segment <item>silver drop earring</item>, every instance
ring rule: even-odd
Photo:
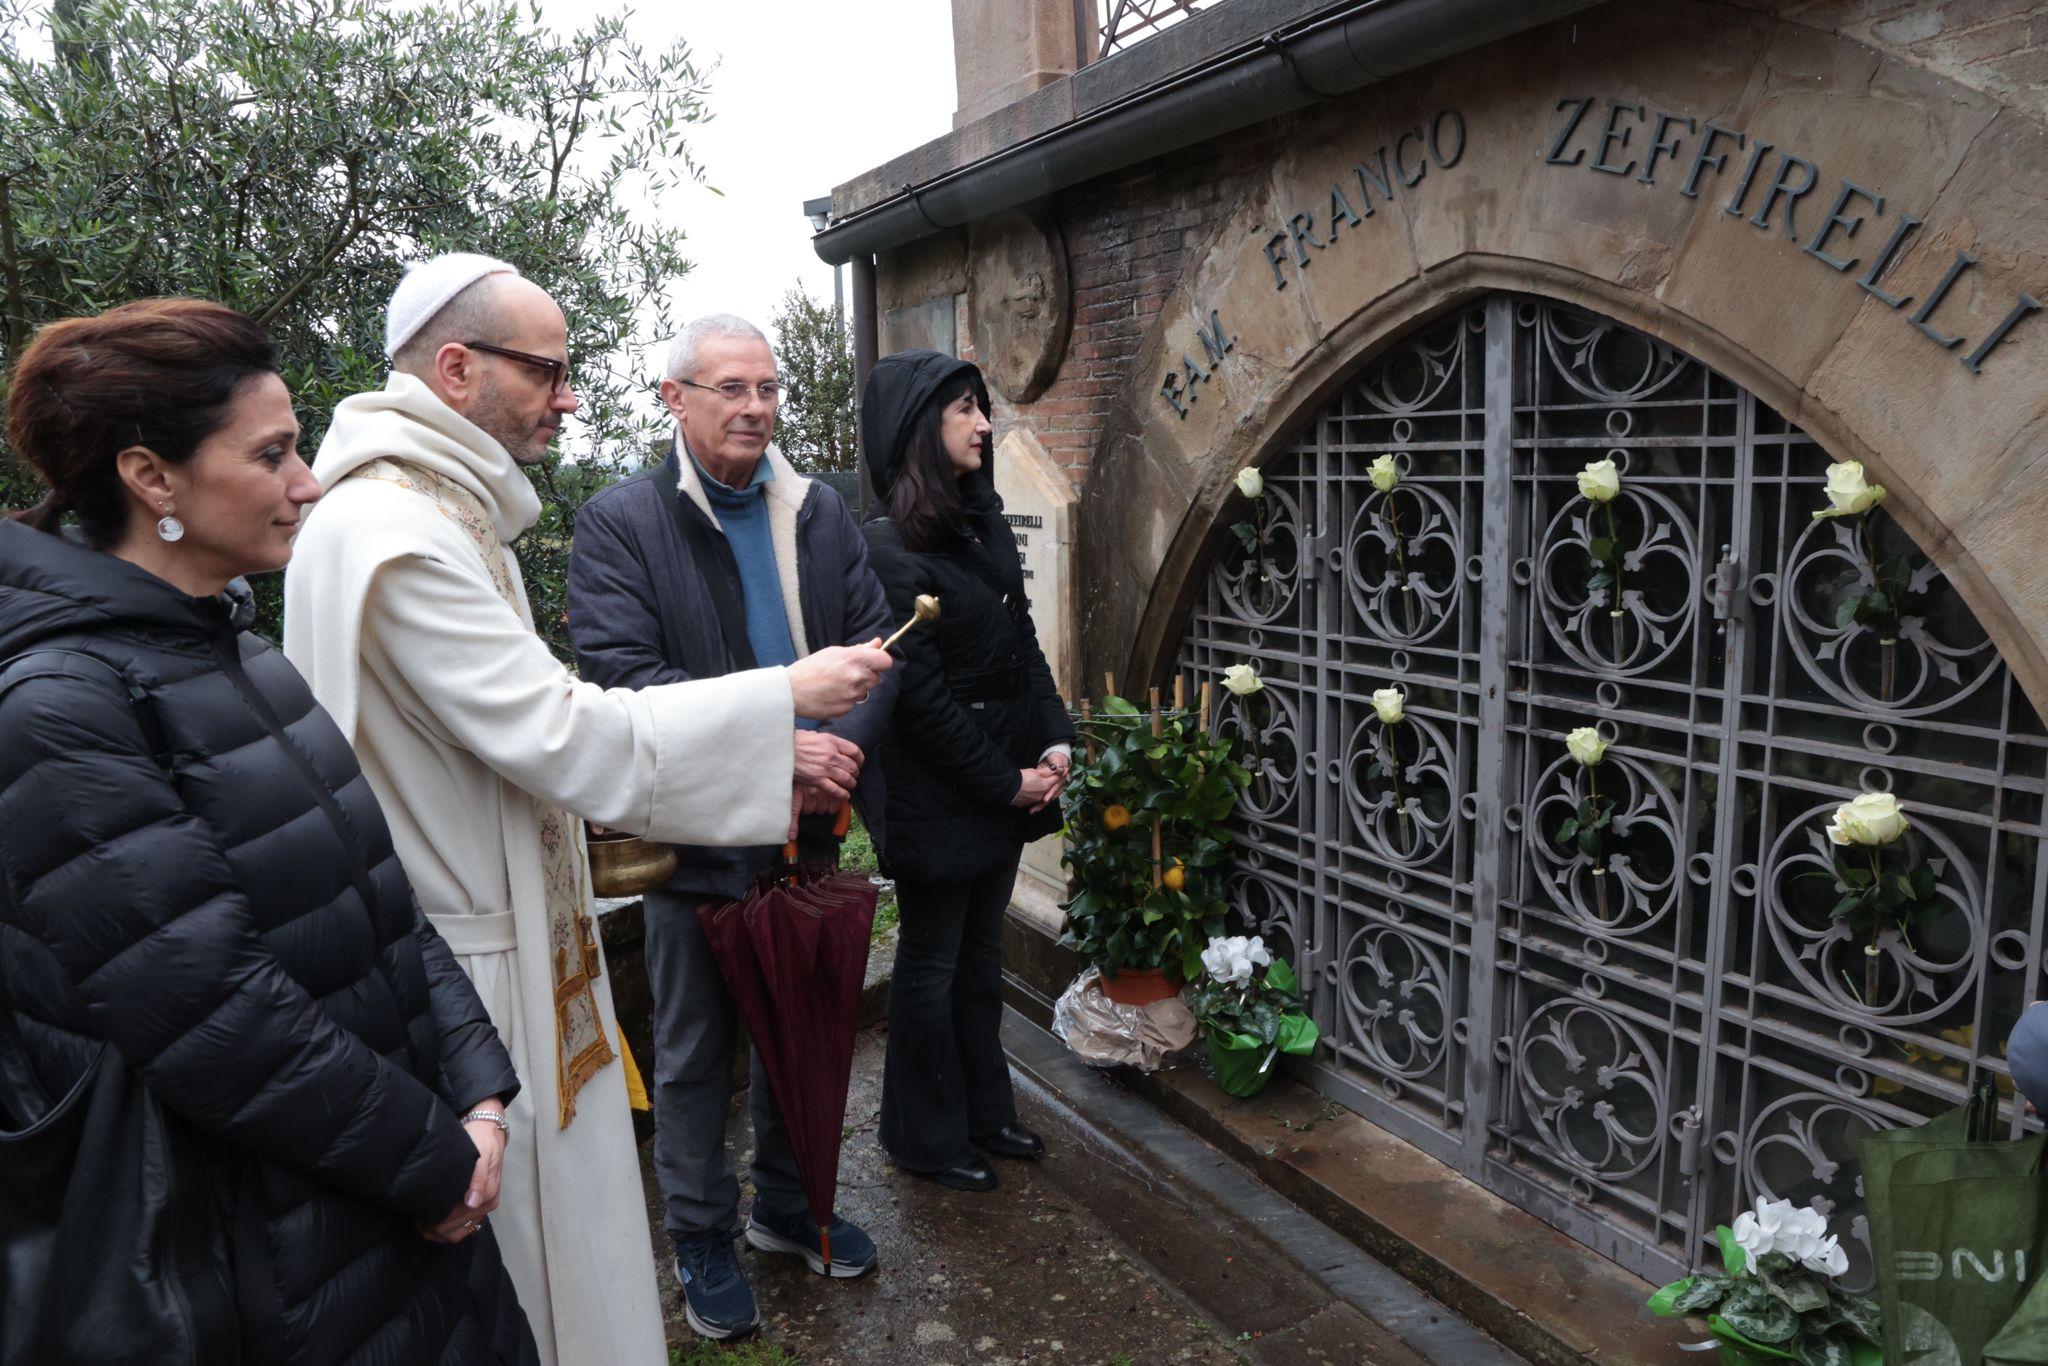
[[[160,539],[168,543],[175,543],[185,535],[185,528],[182,522],[168,511],[167,506],[165,513],[156,524],[156,532]]]

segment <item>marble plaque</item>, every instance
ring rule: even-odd
[[[995,482],[1017,541],[1025,576],[1025,585],[1038,640],[1063,697],[1078,697],[1073,672],[1079,665],[1074,570],[1077,491],[1031,431],[1014,429],[1000,439],[994,457]],[[1055,834],[1026,847],[1013,908],[1056,933],[1063,918],[1057,905],[1067,898],[1067,876],[1059,860],[1063,841]]]

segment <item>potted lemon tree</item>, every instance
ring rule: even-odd
[[[1206,698],[1197,713],[1180,706],[1178,686],[1175,706],[1162,709],[1155,689],[1149,712],[1114,694],[1096,708],[1085,705],[1078,723],[1084,749],[1064,798],[1066,859],[1076,892],[1068,904],[1065,942],[1102,973],[1104,991],[1116,1000],[1140,1005],[1175,994],[1180,980],[1194,980],[1202,970],[1202,953],[1212,937],[1223,934],[1227,908],[1223,890],[1231,839],[1224,827],[1251,775],[1231,757],[1231,741],[1209,735]]]

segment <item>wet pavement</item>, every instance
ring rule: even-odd
[[[1242,1221],[1180,1187],[1181,1179],[1126,1148],[1024,1071],[1017,1074],[1021,1119],[1047,1138],[1050,1151],[1042,1163],[997,1162],[1001,1186],[987,1195],[953,1192],[890,1167],[875,1141],[885,1028],[865,1029],[858,1040],[842,1155],[838,1211],[866,1228],[878,1246],[881,1265],[866,1278],[827,1281],[792,1258],[767,1255],[739,1243],[739,1255],[762,1308],[762,1328],[734,1354],[768,1363],[777,1348],[806,1363],[1016,1364],[1046,1362],[1115,1363],[1416,1363],[1465,1357],[1418,1353]],[[710,1358],[685,1323],[656,1199],[649,1200],[670,1337],[696,1362]],[[743,1105],[737,1106],[728,1131],[743,1179],[747,1127]],[[654,1193],[649,1147],[642,1146],[643,1177]],[[1011,1036],[1030,1029],[1013,1018],[1005,1026]]]

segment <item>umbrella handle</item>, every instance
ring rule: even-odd
[[[831,1274],[832,1256],[828,1225],[820,1224],[820,1234],[821,1252],[825,1268],[825,1273],[829,1278]]]
[[[853,815],[853,808],[850,802],[842,802],[836,817],[832,832],[835,838],[843,839],[848,833]]]

